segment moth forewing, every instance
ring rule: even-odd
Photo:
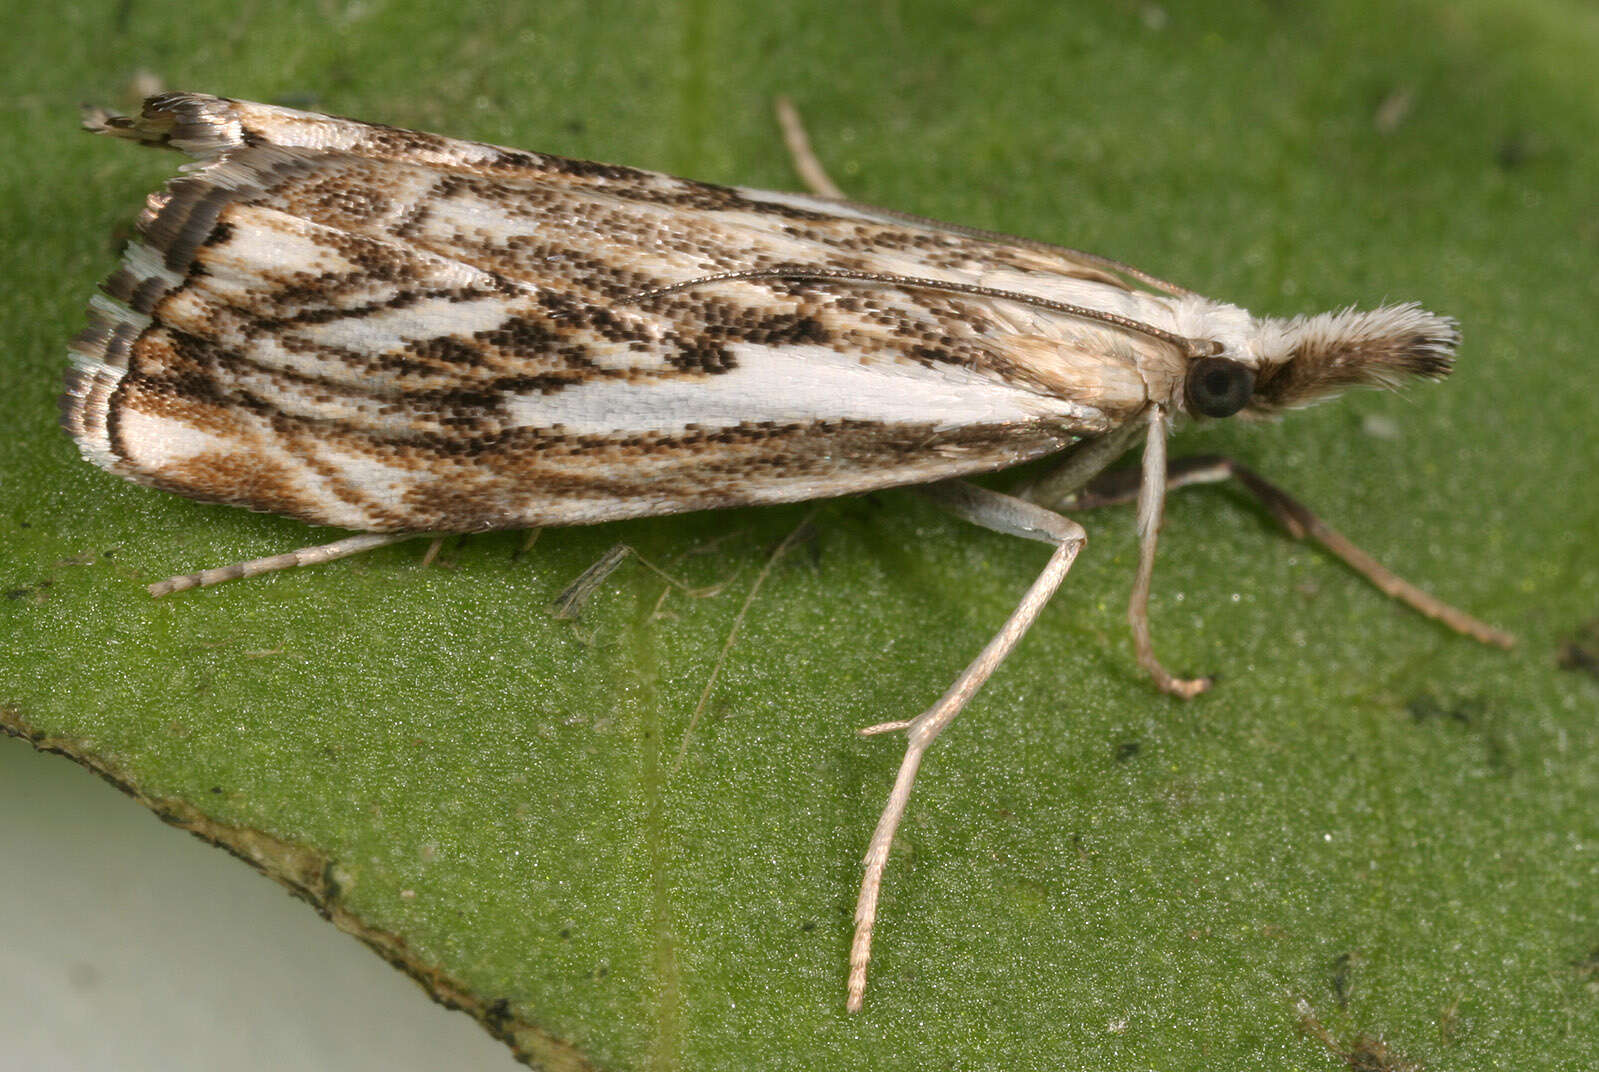
[[[701,275],[735,257],[892,271],[916,250],[923,270],[963,279],[993,268],[986,242],[759,200],[759,195],[617,168],[514,152],[211,99],[175,96],[151,106],[159,121],[117,126],[202,152],[202,165],[153,202],[137,243],[107,291],[127,304],[104,311],[115,348],[88,340],[79,367],[119,399],[116,433],[87,409],[68,413],[68,426],[119,474],[192,496],[368,531],[453,531],[592,522],[676,511],[824,497],[1005,467],[1117,426],[1142,403],[1133,369],[1109,369],[1079,399],[1058,358],[1075,344],[1102,353],[1105,341],[1066,317],[1019,313],[1005,303],[915,291],[744,283],[622,306],[619,298]],[[1027,339],[1068,332],[1053,363],[1027,362]]]
[[[867,854],[850,965],[849,1007],[860,1007],[882,873],[922,757],[1041,612],[1085,542],[1081,527],[1043,506],[950,480],[1068,451],[1059,469],[1032,486],[1043,504],[1095,493],[1090,481],[1142,435],[1146,439],[1139,505],[1140,562],[1129,610],[1139,661],[1166,691],[1192,696],[1204,683],[1172,677],[1154,657],[1146,609],[1164,494],[1170,484],[1236,477],[1297,532],[1315,538],[1400,600],[1482,640],[1508,639],[1387,573],[1299,504],[1235,462],[1169,470],[1164,447],[1173,421],[1276,414],[1352,388],[1446,375],[1458,338],[1453,322],[1408,305],[1284,320],[1258,317],[1101,256],[817,196],[732,188],[217,97],[173,93],[149,99],[138,117],[91,114],[90,129],[190,153],[199,161],[148,201],[136,240],[93,304],[62,398],[62,423],[90,462],[129,479],[205,501],[233,504],[363,533],[325,545],[172,579],[151,587],[154,595],[338,557],[422,533],[590,523],[692,510],[804,500],[914,484],[969,521],[1052,545],[1050,560],[998,634],[922,716],[876,724],[869,732],[906,731],[907,753]]]

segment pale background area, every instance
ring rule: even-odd
[[[411,1069],[506,1070],[518,1067],[505,1049],[465,1015],[438,1007],[411,981],[272,882],[221,851],[165,824],[103,781],[63,758],[38,754],[24,741],[0,740],[0,918],[7,921],[0,943],[0,1072],[76,1070],[230,1070],[318,1068],[350,1072]]]

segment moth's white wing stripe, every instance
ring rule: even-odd
[[[644,390],[624,380],[588,382],[578,389],[511,396],[507,405],[512,424],[530,427],[560,427],[569,434],[600,435],[675,432],[691,427],[720,428],[753,423],[855,420],[891,424],[930,424],[941,430],[967,426],[1024,423],[1053,419],[1080,426],[1103,422],[1103,414],[1079,403],[1019,389],[954,366],[872,362],[822,346],[802,345],[773,348],[738,343],[728,348],[737,367],[697,379],[661,379]]]
[[[139,473],[178,469],[188,463],[220,458],[248,464],[282,482],[328,519],[328,523],[359,526],[371,519],[363,505],[342,500],[329,476],[335,472],[347,487],[360,489],[366,502],[397,502],[409,474],[373,460],[345,454],[326,444],[300,445],[302,452],[286,448],[267,420],[257,415],[239,415],[225,433],[213,434],[182,420],[136,410],[123,410],[118,435]]]
[[[419,300],[403,308],[382,311],[363,317],[296,326],[291,334],[315,345],[378,353],[402,349],[409,343],[449,337],[471,338],[475,333],[492,330],[503,325],[507,316],[507,302],[504,296],[491,296],[476,300],[449,298]]]
[[[196,282],[242,305],[261,298],[262,280],[296,279],[311,282],[319,275],[333,275],[358,271],[361,267],[340,252],[337,231],[276,209],[252,205],[230,206],[228,221],[234,225],[236,237],[204,247],[197,255],[207,274]],[[456,259],[412,249],[406,261],[411,274],[405,281],[410,287],[421,283],[440,288],[495,288],[501,284],[490,273]],[[371,302],[383,294],[370,292],[358,295],[360,301]],[[127,264],[133,269],[137,247],[130,247]]]
[[[230,217],[236,229],[248,237],[208,245],[198,256],[216,283],[229,279],[237,289],[237,297],[244,298],[257,296],[263,276],[274,272],[280,275],[294,274],[308,279],[318,274],[351,272],[357,267],[329,239],[326,228],[316,228],[286,213],[251,205],[242,205],[230,209]],[[130,249],[128,261],[132,269],[134,252]]]
[[[814,263],[818,251],[815,238],[801,234],[787,234],[775,228],[772,220],[757,213],[728,210],[693,215],[668,205],[628,200],[602,189],[586,190],[569,198],[570,204],[587,204],[593,219],[575,222],[566,216],[543,222],[531,208],[509,214],[503,201],[462,188],[446,199],[430,198],[413,177],[403,185],[427,211],[407,225],[407,234],[418,246],[450,255],[465,245],[508,246],[517,242],[547,248],[551,274],[561,273],[563,259],[576,251],[584,260],[625,268],[634,264],[642,274],[639,290],[665,282],[679,282],[727,269],[728,263],[680,245],[684,227],[700,227],[703,236],[723,235],[723,249],[756,251],[770,263]],[[916,262],[884,259],[862,253],[862,263],[877,270],[911,274]],[[958,273],[950,278],[970,281],[970,274]]]
[[[119,415],[118,436],[130,456],[136,458],[139,465],[151,471],[157,471],[208,455],[225,455],[238,451],[240,446],[232,429],[224,434],[214,434],[185,421],[168,419],[156,414],[127,409]],[[260,441],[253,446],[266,452],[279,453],[272,449],[270,441]]]

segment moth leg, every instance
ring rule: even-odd
[[[1140,547],[1139,563],[1129,601],[1128,618],[1133,633],[1137,660],[1162,691],[1182,699],[1190,699],[1210,688],[1211,678],[1178,678],[1166,670],[1154,653],[1148,615],[1148,603],[1167,486],[1166,440],[1169,429],[1164,407],[1156,405],[1149,408],[1141,477],[1137,498],[1137,525]]]
[[[1479,642],[1507,649],[1514,647],[1514,637],[1471,616],[1396,575],[1289,494],[1232,458],[1204,454],[1174,461],[1168,469],[1166,484],[1168,491],[1192,485],[1236,480],[1293,538],[1313,540],[1385,594],[1425,616]],[[1099,475],[1070,500],[1072,507],[1086,509],[1130,501],[1137,497],[1137,474],[1128,469]]]
[[[890,795],[864,856],[864,872],[856,910],[856,923],[850,958],[847,1007],[852,1013],[862,1007],[877,905],[890,847],[903,816],[922,759],[929,746],[954,719],[1031,626],[1063,580],[1086,541],[1085,531],[1076,523],[1060,515],[1023,500],[961,482],[948,482],[918,489],[964,519],[996,531],[1052,544],[1056,550],[1003,626],[935,704],[915,719],[880,724],[859,731],[864,735],[907,730],[907,748]]]
[[[442,550],[446,538],[442,535],[436,535],[431,540],[419,564],[421,568],[425,569],[431,566]]]
[[[685,760],[693,734],[705,710],[721,672],[737,640],[749,611],[766,580],[782,558],[814,532],[811,524],[820,507],[812,507],[804,518],[772,551],[756,576],[741,605],[727,634],[720,652],[688,722],[669,774],[675,776]]]
[[[598,560],[589,567],[556,596],[553,602],[556,620],[575,620],[579,618],[583,607],[589,599],[634,551],[629,545],[620,543],[613,546]]]
[[[1125,422],[1106,434],[1075,444],[1047,471],[1012,488],[1010,494],[1050,509],[1068,508],[1076,503],[1079,493],[1130,449],[1138,439],[1144,435],[1147,427],[1147,415],[1140,414],[1137,418]],[[1137,483],[1128,484],[1131,493],[1124,502],[1136,497]]]
[[[780,95],[774,102],[777,119],[782,129],[785,145],[790,153],[795,170],[808,190],[818,196],[846,201],[846,195],[830,178],[812,149],[800,115],[790,99]]]
[[[1208,678],[1181,679],[1168,672],[1154,654],[1147,608],[1166,489],[1168,485],[1166,454],[1167,416],[1162,406],[1151,405],[1137,418],[1096,439],[1086,440],[1073,449],[1059,466],[1024,485],[1018,493],[1048,505],[1076,503],[1082,496],[1082,491],[1142,435],[1145,439],[1144,462],[1135,482],[1128,486],[1126,498],[1137,498],[1140,559],[1128,611],[1138,661],[1162,691],[1186,699],[1205,691],[1211,683]]]
[[[694,587],[668,573],[628,544],[619,543],[612,546],[607,552],[560,592],[552,602],[556,619],[577,621],[587,602],[612,574],[630,557],[666,582],[670,590],[675,589],[693,598],[703,598],[718,595],[732,579],[732,574],[725,580],[709,586]]]
[[[321,545],[307,547],[286,553],[237,563],[231,565],[173,577],[148,586],[151,596],[157,597],[202,586],[208,586],[299,566],[323,563],[424,535],[420,533],[364,534]]]

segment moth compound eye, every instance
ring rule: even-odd
[[[1255,371],[1248,366],[1226,358],[1206,357],[1195,361],[1189,366],[1185,386],[1186,403],[1188,411],[1212,418],[1222,418],[1234,415],[1247,405],[1251,397],[1255,381]]]

